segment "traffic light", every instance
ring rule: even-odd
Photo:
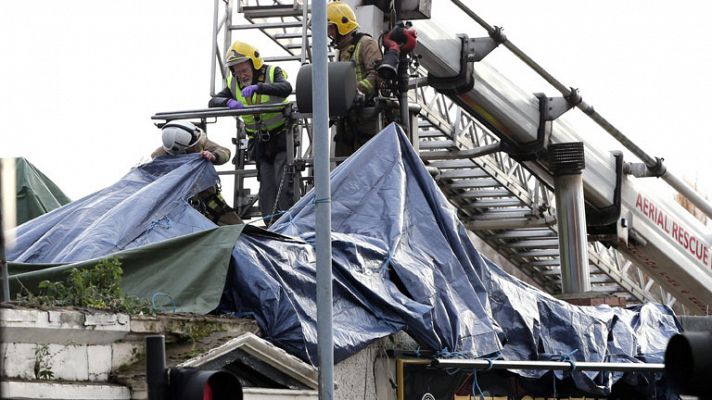
[[[712,377],[712,332],[686,332],[672,337],[668,344],[665,354],[665,375],[673,388],[681,394],[698,396],[703,399],[712,398],[712,385],[710,381]]]
[[[226,370],[201,370],[193,368],[175,368],[165,369],[165,349],[164,336],[160,335],[146,336],[146,367],[148,396],[149,400],[243,400],[242,387],[237,377]]]
[[[173,400],[243,400],[242,387],[237,377],[231,373],[224,370],[200,370],[192,368],[173,368],[168,370],[168,399]]]

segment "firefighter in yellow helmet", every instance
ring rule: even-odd
[[[289,181],[287,174],[287,130],[285,124],[285,117],[281,111],[256,115],[241,115],[249,140],[248,148],[257,165],[259,188],[259,205],[263,218],[273,214],[273,210],[282,211],[289,209],[294,203],[293,185]],[[235,41],[225,55],[226,79],[226,87],[209,101],[209,107],[228,107],[232,109],[240,109],[246,106],[285,103],[293,88],[287,80],[287,75],[280,67],[265,64],[261,55],[256,48],[245,42]]]
[[[327,4],[327,17],[328,35],[332,41],[332,45],[338,50],[338,61],[353,61],[355,65],[358,91],[364,95],[364,106],[373,106],[373,99],[378,93],[378,76],[376,68],[381,63],[382,55],[380,48],[376,40],[369,35],[358,31],[359,26],[354,12],[348,4],[339,1],[335,1]],[[335,156],[340,157],[349,156],[379,132],[378,115],[363,112],[363,108],[357,108],[352,110],[347,117],[341,118],[337,123],[337,133],[335,137]]]

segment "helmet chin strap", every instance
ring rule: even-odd
[[[345,35],[341,35],[338,31],[338,29],[336,29],[335,37],[333,38],[331,38],[330,46],[334,48],[337,48],[339,43],[344,39]]]

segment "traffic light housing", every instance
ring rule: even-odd
[[[223,370],[201,370],[193,368],[172,368],[167,370],[168,378],[168,399],[174,400],[243,400],[242,388],[238,378],[230,372]]]
[[[672,337],[668,344],[665,354],[665,375],[674,389],[680,394],[693,395],[705,399],[712,398],[712,385],[709,381],[712,377],[712,332],[686,332]]]
[[[202,370],[194,368],[166,368],[165,361],[165,344],[163,335],[152,335],[146,337],[146,377],[148,396],[148,400],[243,400],[242,386],[238,378],[227,370]]]

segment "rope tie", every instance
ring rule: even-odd
[[[572,356],[579,351],[579,349],[575,349],[569,352],[561,354],[562,355],[552,357],[553,360],[557,360],[570,363],[571,368],[571,372],[575,371],[576,367],[576,360]],[[556,380],[556,373],[552,370],[553,393],[553,397],[556,398],[558,397],[557,391]]]
[[[172,312],[175,313],[177,308],[175,301],[169,294],[162,292],[155,292],[151,297],[151,305],[153,310],[159,311],[163,311],[163,308],[159,309],[156,305],[156,298],[160,296],[164,296],[168,298],[170,301],[172,305]]]
[[[491,371],[493,367],[493,359],[489,358],[484,359],[488,362],[488,366],[483,370],[485,371]]]
[[[574,349],[573,351],[563,354],[559,357],[560,361],[567,362],[570,364],[571,368],[571,372],[574,372],[576,369],[576,362],[575,358],[571,357],[580,349]]]
[[[472,382],[471,395],[473,395],[478,394],[480,399],[481,400],[485,400],[485,397],[483,392],[479,386],[477,378],[477,369],[473,369],[472,378]]]

